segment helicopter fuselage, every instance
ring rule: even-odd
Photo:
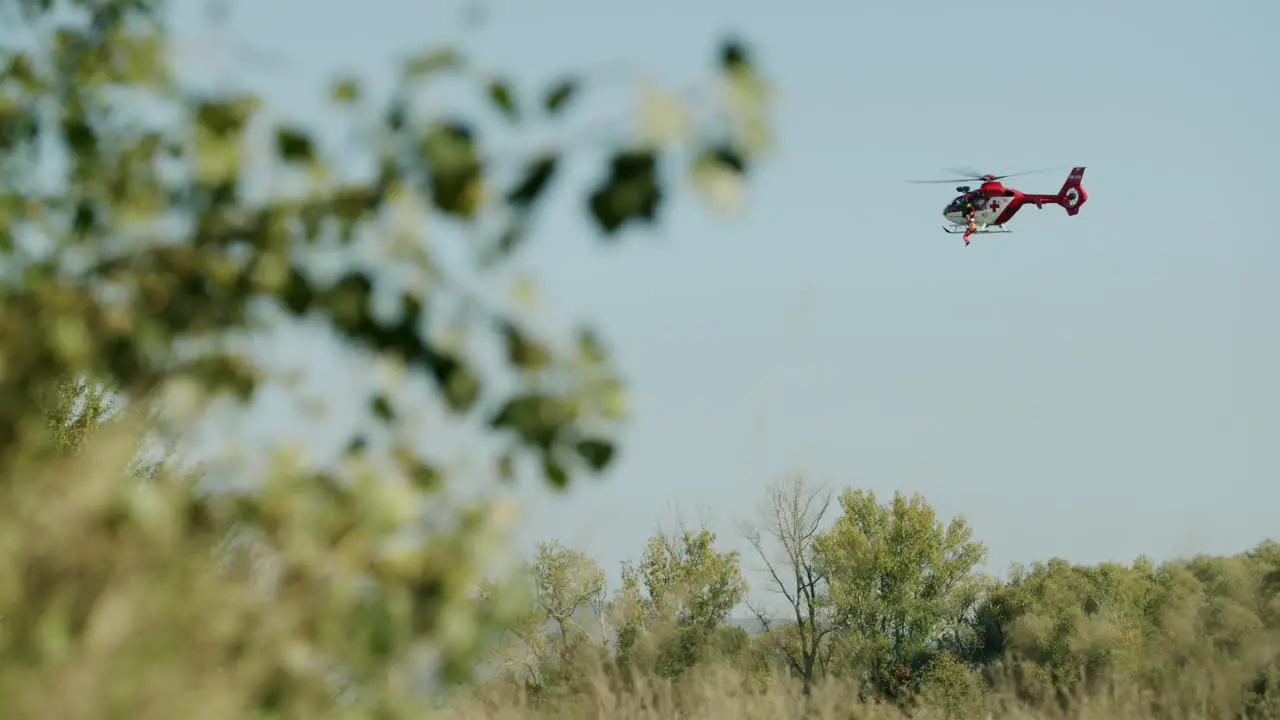
[[[977,225],[983,227],[1002,224],[1015,213],[1024,201],[1024,195],[997,182],[986,182],[978,190],[964,192],[944,208],[943,213],[944,218],[954,225],[966,225],[970,214]]]

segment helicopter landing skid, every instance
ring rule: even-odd
[[[1011,233],[1013,230],[999,226],[991,226],[989,227],[975,229],[972,234],[1002,234]],[[968,228],[964,225],[953,225],[951,226],[943,226],[942,229],[949,234],[964,234]]]

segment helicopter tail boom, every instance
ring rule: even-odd
[[[1067,179],[1057,195],[1057,202],[1064,207],[1068,215],[1073,216],[1079,212],[1080,208],[1087,200],[1087,194],[1082,185],[1082,180],[1085,169],[1084,167],[1075,167],[1071,171]]]
[[[1062,206],[1070,216],[1076,215],[1088,197],[1082,185],[1082,179],[1085,168],[1080,166],[1073,168],[1064,184],[1057,194],[1052,195],[1044,194],[1030,194],[1024,195],[1024,201],[1041,207],[1045,204],[1054,204]]]

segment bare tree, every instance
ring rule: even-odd
[[[597,620],[599,636],[598,642],[601,648],[609,648],[614,645],[613,630],[609,609],[610,605],[610,599],[608,594],[602,586],[601,591],[595,595],[588,601],[587,606],[593,617]]]
[[[771,584],[770,591],[782,596],[788,604],[793,621],[780,626],[762,609],[748,602],[748,606],[779,653],[802,680],[805,694],[809,694],[816,676],[826,664],[828,638],[837,628],[838,622],[826,594],[826,575],[816,562],[814,551],[823,518],[832,501],[829,491],[810,487],[803,475],[795,474],[786,477],[772,487],[763,509],[761,526],[747,528],[746,536],[763,563]]]

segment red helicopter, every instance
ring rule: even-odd
[[[1046,204],[1061,205],[1069,216],[1075,216],[1088,197],[1082,185],[1085,167],[1074,167],[1070,172],[1064,184],[1055,195],[1026,193],[1005,186],[998,181],[1005,178],[1048,171],[1039,170],[1000,175],[959,172],[968,176],[957,179],[910,181],[916,183],[950,183],[980,180],[981,184],[975,191],[966,185],[957,187],[955,191],[962,193],[944,208],[943,215],[952,225],[942,228],[949,234],[963,234],[966,246],[973,234],[1007,233],[1012,231],[1003,226],[1028,202],[1041,209]]]

